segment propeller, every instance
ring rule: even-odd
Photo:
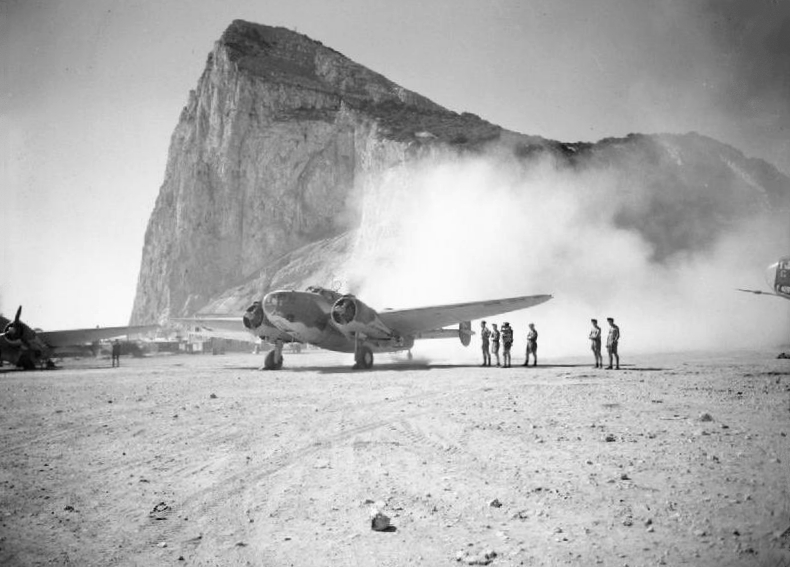
[[[20,305],[16,313],[14,320],[7,324],[1,336],[10,341],[16,341],[22,339],[24,335],[24,327],[20,320],[22,310],[22,306]]]

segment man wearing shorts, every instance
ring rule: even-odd
[[[591,349],[595,358],[595,368],[603,368],[601,349],[601,330],[596,319],[591,319],[593,327],[589,334],[589,338],[591,341]]]
[[[482,320],[481,325],[482,353],[483,353],[483,362],[482,366],[491,366],[491,359],[489,350],[490,346],[489,344],[490,332],[486,326],[486,322]]]
[[[523,366],[529,366],[530,353],[534,358],[534,366],[538,365],[537,364],[537,345],[538,333],[535,328],[534,323],[529,323],[529,331],[527,335],[526,356],[526,360]]]
[[[500,332],[497,327],[497,324],[492,324],[491,339],[491,353],[495,355],[497,362],[496,366],[499,367],[501,366],[499,353],[500,347]]]
[[[513,341],[513,331],[508,322],[504,322],[501,332],[503,345],[503,366],[506,368],[511,367],[511,355],[510,353]]]
[[[618,344],[620,336],[620,331],[618,326],[614,322],[614,318],[608,317],[607,321],[610,327],[607,340],[607,349],[609,357],[609,365],[606,369],[613,369],[613,360],[616,362],[615,369],[619,369],[619,363]]]

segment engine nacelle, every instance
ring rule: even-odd
[[[243,324],[245,328],[252,333],[256,335],[256,330],[267,320],[260,301],[256,301],[246,310],[243,316]]]
[[[275,327],[267,317],[260,301],[255,301],[245,312],[243,316],[243,326],[254,336],[269,342],[273,342],[278,339],[291,342],[292,338]]]
[[[333,322],[344,331],[362,334],[369,338],[380,339],[391,338],[393,333],[380,319],[377,312],[352,295],[345,295],[334,303],[331,312]]]

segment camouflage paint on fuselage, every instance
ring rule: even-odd
[[[321,290],[326,293],[318,293],[311,291],[292,291],[277,291],[267,294],[264,299],[264,311],[272,324],[300,341],[316,345],[324,349],[342,352],[354,352],[354,341],[339,331],[330,321],[330,314],[335,294],[339,299],[340,295],[328,290]]]
[[[264,297],[263,309],[270,322],[275,326],[300,341],[314,345],[324,349],[338,352],[355,353],[357,342],[353,333],[344,333],[332,320],[331,314],[333,306],[343,295],[334,291],[318,287],[311,287],[306,291],[281,290],[269,293]],[[364,339],[364,344],[376,352],[393,352],[410,349],[413,345],[413,337],[379,340]]]

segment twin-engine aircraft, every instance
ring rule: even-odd
[[[776,262],[768,266],[765,271],[765,279],[768,285],[774,291],[772,292],[758,290],[738,289],[740,291],[763,295],[771,295],[790,299],[790,256],[780,259]]]
[[[539,295],[406,309],[376,311],[354,296],[311,285],[306,291],[280,290],[266,294],[261,302],[254,302],[243,315],[243,324],[252,335],[281,346],[282,342],[293,341],[311,344],[332,351],[354,353],[355,368],[370,369],[373,365],[375,353],[410,351],[416,339],[458,337],[465,347],[471,342],[471,321],[534,306],[551,299],[552,295]],[[281,348],[276,348],[268,353],[264,365],[264,369],[280,369],[283,363]],[[456,323],[459,327],[455,329],[443,328]]]
[[[56,349],[106,339],[137,333],[149,331],[156,328],[156,325],[129,327],[116,327],[76,329],[44,332],[40,330],[34,330],[20,320],[22,309],[21,305],[17,310],[14,320],[10,320],[0,315],[0,325],[4,330],[0,337],[0,361],[6,361],[26,370],[54,366],[51,358],[55,353]]]

